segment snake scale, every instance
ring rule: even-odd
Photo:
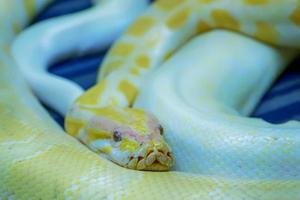
[[[296,54],[300,43],[299,14],[300,2],[295,0],[280,1],[276,0],[195,0],[157,1],[137,20],[115,44],[106,58],[99,76],[99,83],[76,101],[67,117],[66,126],[73,135],[90,133],[82,130],[87,118],[111,123],[100,117],[93,118],[94,114],[101,114],[135,112],[137,116],[147,116],[150,121],[147,125],[154,130],[153,134],[160,138],[158,131],[162,132],[152,116],[154,114],[165,129],[164,135],[173,152],[175,163],[172,172],[152,172],[131,170],[118,166],[90,151],[72,137],[65,134],[49,117],[29,91],[22,78],[9,52],[9,47],[15,35],[35,13],[42,9],[50,1],[42,0],[0,1],[1,28],[0,47],[0,84],[1,88],[0,111],[0,184],[0,199],[215,199],[300,199],[299,166],[299,122],[292,122],[275,126],[261,120],[244,117],[251,112],[261,96],[287,64]],[[207,33],[202,33],[215,28],[224,28],[240,32],[276,46],[272,46],[235,33],[218,30]],[[125,108],[132,105],[145,109],[151,114],[146,114],[138,109]],[[88,123],[93,129],[97,129],[97,123]],[[140,130],[142,126],[133,124],[134,128]],[[106,135],[101,131],[95,132],[101,136]],[[140,94],[135,98],[140,89]]]

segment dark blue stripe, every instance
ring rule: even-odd
[[[77,78],[81,76],[86,76],[86,74],[94,74],[95,76],[96,77],[92,80],[94,84],[96,80],[97,71],[102,60],[104,55],[102,54],[96,54],[98,55],[93,55],[77,58],[75,58],[63,61],[58,63],[54,65],[49,68],[49,72],[72,80]]]
[[[270,112],[259,115],[258,116],[254,114],[254,117],[257,117],[262,118],[267,121],[269,122],[278,124],[279,123],[283,123],[290,120],[299,120],[298,116],[300,113],[300,101],[286,106],[279,109],[276,109]]]
[[[56,0],[43,12],[38,15],[33,21],[33,23],[37,23],[35,22],[41,21],[54,17],[72,13],[80,11],[88,8],[92,6],[92,1],[90,0]]]
[[[300,88],[300,82],[287,87],[285,87],[281,89],[278,89],[275,87],[280,86],[286,82],[289,82],[291,80],[300,80],[300,74],[283,74],[286,76],[283,78],[289,77],[291,78],[283,80],[281,79],[280,79],[276,82],[274,84],[270,89],[265,95],[262,99],[262,102],[269,100],[278,96],[282,96]],[[290,80],[288,81],[286,80]],[[300,102],[300,99],[299,100]]]

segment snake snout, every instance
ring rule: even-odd
[[[155,146],[150,146],[152,147],[147,147],[143,148],[137,156],[130,156],[129,159],[129,163],[128,168],[133,168],[139,170],[163,171],[169,170],[170,168],[173,164],[173,155],[169,148],[164,146],[162,146],[159,148]]]

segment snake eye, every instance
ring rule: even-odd
[[[162,126],[160,124],[158,128],[160,132],[160,135],[163,135],[164,134],[164,130]]]
[[[113,134],[113,140],[116,142],[118,142],[122,140],[122,133],[119,131],[114,131]]]

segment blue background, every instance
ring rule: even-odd
[[[300,59],[297,59],[279,78],[272,87],[266,94],[252,115],[254,117],[260,117],[272,123],[282,123],[291,119],[300,120],[300,72],[299,67],[300,63]],[[98,54],[86,56],[78,58],[72,58],[56,64],[50,67],[49,71],[57,75],[67,78],[76,82],[86,89],[95,84],[97,72],[99,66],[106,52],[99,52]],[[33,23],[53,17],[75,12],[88,8],[92,5],[90,0],[57,0],[35,19]],[[63,118],[52,110],[47,108],[52,116],[58,123],[63,124]]]

